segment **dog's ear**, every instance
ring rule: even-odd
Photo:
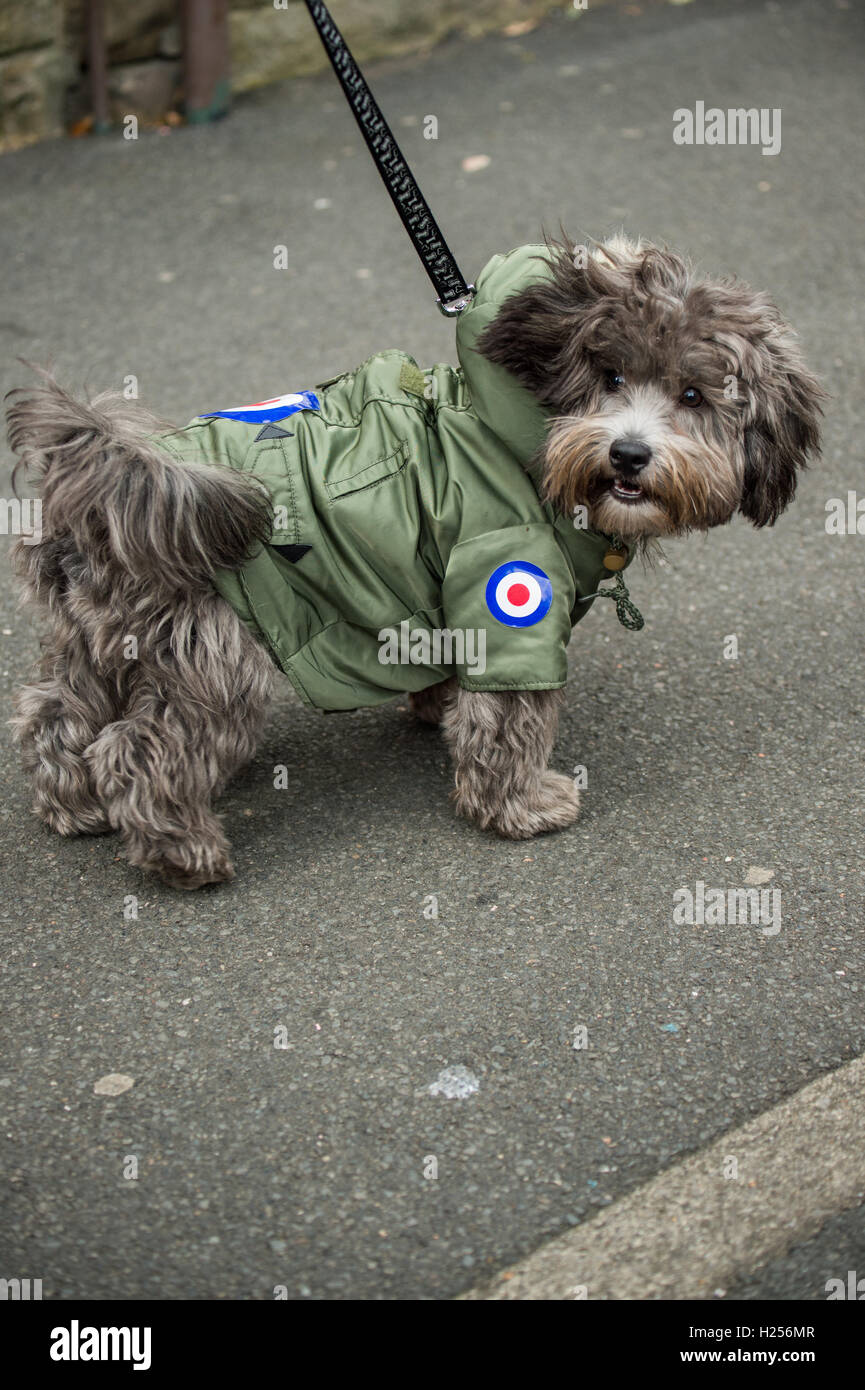
[[[572,400],[588,389],[593,378],[587,361],[582,357],[581,344],[592,310],[597,311],[601,301],[622,292],[640,248],[621,239],[591,248],[576,245],[566,238],[560,241],[547,240],[547,257],[552,273],[510,296],[477,341],[478,350],[489,360],[506,369],[544,404],[560,406],[565,396]]]
[[[745,430],[745,466],[740,510],[757,528],[773,524],[792,499],[796,491],[798,472],[819,452],[821,404],[826,394],[806,367],[795,344],[792,332],[779,320],[764,341],[759,356],[769,364],[753,384],[754,420]]]

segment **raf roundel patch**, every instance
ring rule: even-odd
[[[223,418],[250,423],[260,423],[277,421],[303,410],[320,410],[319,400],[312,391],[303,391],[261,401],[245,406],[239,406],[213,412],[208,412],[198,418],[206,419],[215,418]]]
[[[486,586],[485,597],[488,608],[494,617],[503,624],[514,627],[528,627],[541,621],[550,609],[553,597],[552,585],[544,570],[528,562],[509,562],[498,567],[491,575]]]

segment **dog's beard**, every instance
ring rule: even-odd
[[[741,493],[744,462],[740,447],[725,448],[715,441],[667,428],[653,432],[651,461],[632,480],[617,473],[610,461],[610,445],[622,433],[621,413],[599,413],[578,417],[564,416],[553,421],[545,450],[544,497],[566,514],[572,514],[579,505],[585,507],[591,528],[626,538],[647,538],[709,528],[729,519],[737,507]]]

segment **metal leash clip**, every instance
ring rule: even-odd
[[[467,292],[452,300],[446,302],[439,298],[435,300],[441,314],[447,317],[456,317],[466,310],[471,305],[476,293],[476,286],[472,284],[467,286]]]

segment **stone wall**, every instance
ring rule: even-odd
[[[422,50],[452,34],[474,36],[521,21],[527,22],[570,6],[553,0],[331,0],[328,7],[359,62],[381,57],[402,55]],[[242,91],[291,76],[316,72],[329,65],[303,0],[284,0],[280,10],[269,0],[232,0],[230,19],[233,90]]]
[[[62,4],[57,0],[3,0],[0,4],[0,138],[7,147],[13,147],[30,139],[60,133],[63,127],[65,89],[75,77],[75,70],[64,41]]]
[[[86,0],[0,0],[0,151],[35,139],[86,128],[89,103],[86,63]],[[451,34],[471,36],[537,19],[553,10],[571,7],[559,0],[331,0],[332,11],[359,61],[421,51]],[[105,0],[111,110],[115,120],[132,113],[145,123],[159,121],[182,102],[182,70],[178,0]],[[238,93],[275,81],[321,70],[328,62],[302,0],[230,0],[231,86]]]

